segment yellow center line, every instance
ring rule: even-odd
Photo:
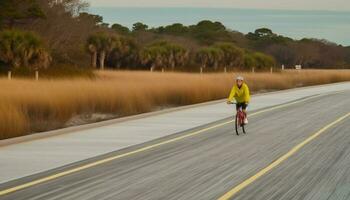
[[[345,115],[337,119],[324,127],[309,137],[305,140],[294,147],[288,152],[266,167],[257,173],[233,188],[225,194],[218,199],[219,200],[227,200],[231,198],[235,195],[240,191],[252,183],[277,166],[300,150],[300,149],[313,140],[319,136],[333,126],[339,123],[345,119],[350,116],[350,112]]]
[[[46,182],[68,175],[77,172],[90,168],[112,161],[118,159],[128,156],[142,152],[161,146],[191,137],[205,132],[225,125],[233,122],[233,119],[225,122],[218,124],[181,136],[161,142],[151,145],[132,151],[122,154],[110,157],[100,160],[71,169],[51,175],[35,180],[16,186],[0,191],[0,196],[4,195],[33,186]],[[296,101],[276,106],[266,109],[258,111],[249,115],[249,116],[253,116],[274,110],[296,104],[302,102],[306,101],[313,98],[320,97],[318,95]]]

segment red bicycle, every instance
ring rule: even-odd
[[[240,129],[241,128],[243,133],[246,134],[245,127],[245,123],[244,123],[246,115],[245,117],[245,115],[241,107],[237,110],[237,112],[235,116],[235,130],[237,135],[239,135]],[[238,104],[233,102],[232,102],[229,104]]]

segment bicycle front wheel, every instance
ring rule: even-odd
[[[236,135],[239,135],[239,131],[240,123],[238,114],[236,114],[235,119],[235,127]]]
[[[245,124],[243,122],[242,125],[242,130],[245,135],[246,133],[245,128]]]

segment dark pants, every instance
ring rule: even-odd
[[[242,110],[246,110],[246,109],[248,105],[248,104],[244,102],[242,103],[237,103],[236,106],[236,110],[239,110],[239,108],[242,108]]]

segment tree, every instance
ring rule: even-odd
[[[177,44],[166,42],[168,41],[161,41],[152,44],[143,49],[140,53],[141,62],[146,65],[150,65],[152,68],[165,67],[165,68],[169,67],[173,69],[178,66],[183,66],[186,62],[188,58],[188,51],[183,47]]]
[[[274,58],[273,57],[259,52],[256,52],[251,55],[254,57],[254,58],[256,62],[256,66],[258,69],[262,69],[271,67],[275,67],[276,66],[276,62]]]
[[[209,20],[202,20],[204,21],[200,21],[195,27],[197,29],[207,30],[216,31],[225,31],[226,29],[226,28],[222,23],[218,22],[213,22]]]
[[[152,69],[153,68],[161,67],[164,63],[165,53],[166,55],[166,50],[164,47],[160,46],[150,46],[145,48],[140,52],[140,55],[141,63],[145,65],[150,65]]]
[[[202,21],[201,21],[196,25],[189,26],[190,32],[192,36],[193,37],[198,40],[202,43],[209,45],[210,45],[217,41],[230,41],[230,33],[227,31],[225,26],[219,22],[213,22],[208,20],[204,20]]]
[[[266,48],[267,49],[272,45],[288,45],[288,44],[293,42],[294,41],[290,38],[278,35],[272,32],[272,30],[265,28],[256,29],[254,33],[249,32],[246,36],[246,38],[250,40],[251,44],[251,46],[254,46],[256,51],[257,50],[266,52]]]
[[[87,50],[90,52],[91,56],[91,67],[96,68],[97,68],[97,63],[98,49],[99,45],[100,47],[99,42],[99,40],[97,35],[92,35],[88,38],[87,43]]]
[[[140,22],[136,22],[138,23],[134,23],[132,28],[133,32],[143,31],[147,31],[148,27],[149,26]]]
[[[34,34],[30,32],[26,32],[15,30],[8,30],[0,32],[0,60],[8,64],[12,67],[17,68],[21,66],[28,67],[32,66],[36,68],[40,68],[42,67],[47,68],[51,59],[49,55],[45,49],[44,50],[43,44],[39,37]]]
[[[100,43],[100,48],[99,46],[100,55],[99,59],[100,63],[100,67],[103,71],[104,70],[104,66],[106,57],[107,54],[113,50],[113,48],[114,48],[120,44],[115,36],[109,36],[102,34],[101,33],[99,37]]]
[[[87,41],[87,48],[88,50],[91,54],[91,63],[92,67],[96,67],[97,66],[95,61],[97,61],[97,57],[98,57],[100,69],[104,70],[104,68],[106,57],[115,47],[120,45],[120,43],[115,35],[107,35],[109,34],[102,32],[100,32],[90,36]]]
[[[82,67],[88,66],[90,62],[89,56],[85,51],[84,47],[88,37],[92,34],[105,29],[99,26],[102,21],[102,17],[97,15],[87,14],[78,14],[83,13],[86,8],[86,3],[82,0],[36,0],[45,14],[45,18],[41,19],[29,20],[28,23],[16,24],[16,28],[33,31],[38,34],[45,42],[46,46],[50,48],[50,53],[52,56],[54,64],[65,65],[72,65]]]
[[[170,65],[173,70],[175,66],[178,66],[182,67],[187,63],[189,56],[189,51],[183,47],[179,45],[173,44],[172,43],[169,47],[173,59],[171,61]]]
[[[196,57],[199,62],[200,62],[202,67],[204,68],[208,67],[212,67],[215,69],[217,69],[220,63],[221,63],[224,56],[224,52],[221,49],[213,47],[203,47],[205,48],[201,48],[196,54]]]
[[[272,44],[266,48],[265,52],[271,55],[281,64],[283,64],[287,66],[293,66],[300,63],[297,63],[297,52],[295,48],[293,47],[296,45],[292,44],[285,45],[281,44]]]
[[[244,51],[237,47],[232,43],[217,43],[217,44],[213,46],[219,49],[223,52],[222,62],[223,66],[228,67],[239,67],[243,64],[244,60],[243,58],[244,52]]]
[[[94,22],[94,25],[101,25],[103,22],[103,17],[99,15],[95,15],[84,12],[82,12],[81,14],[80,12],[78,19],[83,22],[89,21]]]
[[[188,27],[183,25],[184,24],[178,23],[174,23],[174,24],[163,27],[159,27],[158,32],[162,33],[178,35],[182,35],[188,33],[189,29]]]
[[[109,28],[109,24],[107,23],[101,23],[100,26],[104,28]]]
[[[1,0],[0,3],[0,28],[3,27],[13,28],[13,26],[17,23],[23,23],[23,21],[32,19],[43,18],[46,16],[39,5],[36,0]]]
[[[130,32],[129,28],[124,26],[120,24],[116,24],[118,23],[114,24],[110,27],[113,29],[113,30],[120,34],[124,34],[125,35],[130,33]]]
[[[244,56],[244,67],[246,68],[250,68],[250,69],[257,66],[257,64],[254,56],[250,53],[245,53]]]
[[[254,33],[256,36],[261,37],[273,37],[277,35],[273,33],[272,30],[271,30],[267,28],[259,28],[261,29],[256,29]]]
[[[33,34],[27,32],[23,34],[23,38],[22,47],[20,51],[20,56],[22,59],[22,63],[25,67],[29,66],[29,62],[35,53],[38,53],[41,46],[41,42],[39,38]]]
[[[139,49],[138,45],[135,40],[131,37],[121,37],[118,39],[121,45],[117,45],[111,52],[107,62],[112,66],[119,68],[122,67],[130,66],[138,64],[138,53]]]

